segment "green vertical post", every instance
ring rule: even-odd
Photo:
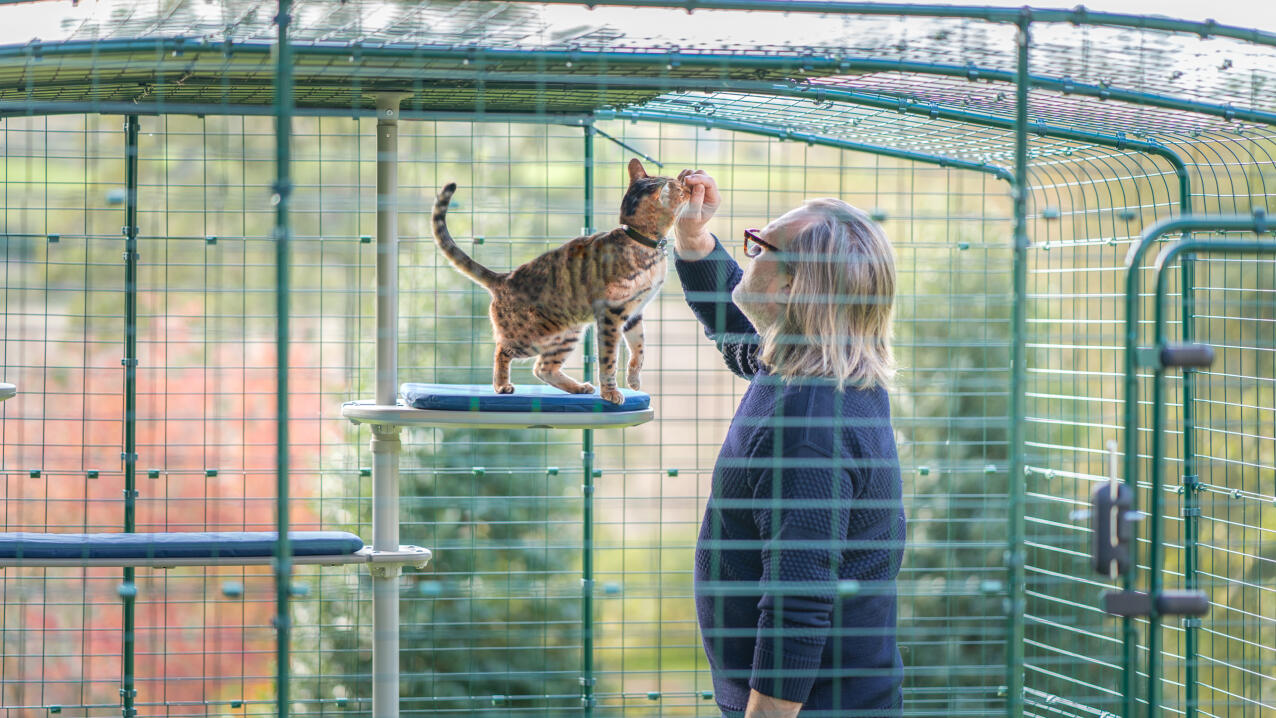
[[[1007,577],[1007,640],[1006,655],[1007,715],[1011,718],[1023,716],[1024,615],[1024,545],[1025,505],[1024,468],[1025,464],[1023,423],[1026,410],[1026,334],[1027,252],[1029,245],[1027,226],[1028,171],[1027,162],[1027,142],[1030,28],[1031,16],[1026,8],[1019,17],[1017,39],[1016,111],[1015,132],[1013,275],[1011,410],[1009,416],[1008,506]]]
[[[1184,367],[1182,377],[1182,413],[1183,435],[1182,440],[1183,470],[1182,474],[1183,508],[1183,555],[1184,589],[1196,590],[1200,587],[1197,574],[1200,505],[1199,496],[1199,478],[1196,472],[1195,451],[1194,382],[1195,368]],[[1198,630],[1201,620],[1196,617],[1184,618],[1185,718],[1196,718],[1198,711]],[[1194,343],[1194,257],[1185,254],[1181,261],[1182,323],[1182,341],[1186,344]]]
[[[1133,499],[1131,511],[1138,511],[1138,357],[1138,315],[1140,284],[1139,265],[1147,249],[1160,234],[1149,229],[1127,258],[1125,309],[1125,326],[1126,330],[1124,360],[1125,385],[1124,390],[1124,481],[1131,490]],[[1137,672],[1135,663],[1137,652],[1137,633],[1133,617],[1125,616],[1121,618],[1122,630],[1122,672],[1121,687],[1122,705],[1121,718],[1132,718],[1136,715],[1137,701],[1135,690]],[[1133,592],[1136,584],[1136,567],[1132,565],[1122,576],[1122,591]],[[1130,547],[1138,547],[1137,524],[1130,525]],[[1137,562],[1137,551],[1132,558]]]
[[[124,532],[129,533],[136,531],[136,482],[137,358],[138,218],[138,153],[139,121],[137,115],[128,115],[125,121],[125,168],[126,202],[124,269],[125,311],[124,344],[124,442],[122,454],[124,477]],[[135,569],[127,566],[123,571],[123,581],[119,592],[123,602],[122,639],[122,679],[120,692],[123,718],[131,718],[136,715],[135,667]]]
[[[594,648],[593,621],[593,503],[594,433],[592,429],[585,429],[582,436],[583,494],[582,529],[582,646],[581,703],[584,716],[592,716],[595,699],[594,692],[593,652]],[[591,123],[584,127],[584,233],[588,235],[593,232],[594,170],[594,129]],[[583,344],[583,381],[593,381],[593,368],[595,361],[594,332],[592,326],[586,328]]]
[[[276,668],[276,716],[284,718],[289,714],[289,676],[290,626],[289,603],[291,588],[291,549],[288,536],[289,522],[289,456],[288,360],[289,346],[289,206],[292,186],[290,176],[290,141],[293,101],[292,53],[288,38],[291,6],[290,0],[278,0],[276,22],[278,34],[276,54],[274,110],[276,146],[276,176],[273,199],[276,207],[274,232],[276,272],[276,443],[277,447],[276,474],[277,502],[276,509],[277,541],[275,551],[276,611],[274,622],[277,633]]]
[[[1197,573],[1200,505],[1199,496],[1199,480],[1196,470],[1194,434],[1195,430],[1194,404],[1195,388],[1195,368],[1185,367],[1182,374],[1182,442],[1183,540],[1184,589],[1195,590],[1199,588]],[[1198,630],[1201,620],[1197,617],[1186,617],[1184,621],[1184,664],[1185,718],[1196,718],[1198,711]],[[1190,255],[1183,255],[1181,262],[1182,342],[1194,343],[1194,258]],[[1180,211],[1184,214],[1191,212],[1190,189],[1185,181],[1181,187]]]
[[[1157,361],[1154,370],[1151,417],[1152,428],[1149,471],[1150,477],[1150,501],[1151,517],[1149,529],[1150,553],[1148,563],[1148,594],[1152,598],[1147,620],[1147,678],[1146,685],[1147,717],[1154,718],[1160,715],[1161,697],[1160,675],[1161,663],[1161,636],[1162,618],[1156,603],[1162,589],[1162,575],[1164,544],[1161,533],[1160,518],[1163,512],[1163,443],[1162,435],[1164,420],[1164,365]],[[1162,328],[1158,322],[1153,346],[1158,352],[1163,344]],[[1161,309],[1158,305],[1155,310],[1159,316]],[[1161,302],[1159,294],[1156,301]]]

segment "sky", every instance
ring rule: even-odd
[[[1276,32],[1276,0],[1213,0],[1206,2],[1199,0],[1091,0],[1087,1],[1069,0],[979,0],[975,2],[953,2],[946,0],[924,0],[931,4],[986,5],[1004,7],[1020,7],[1027,5],[1033,7],[1073,9],[1080,3],[1091,10],[1135,14],[1161,15],[1179,19],[1201,21],[1212,18],[1219,23]]]
[[[1276,32],[1276,0],[1213,0],[1209,3],[1198,0],[1092,0],[1084,3],[1088,9],[1135,14],[1156,14],[1188,20],[1201,21],[1212,18],[1219,23]],[[80,0],[77,5],[70,0],[46,0],[5,6],[0,11],[0,45],[23,44],[37,37],[47,41],[55,40],[64,35],[63,22],[76,24],[79,18],[92,15],[105,16],[108,8],[131,0]],[[954,2],[950,0],[917,0],[930,4],[986,5],[1006,7],[1021,7],[1025,4],[1035,7],[1072,9],[1078,5],[1077,0],[986,0],[971,2]],[[580,15],[588,11],[581,7],[562,5],[549,7],[547,17],[576,18],[585,23],[597,22],[597,15],[592,19]],[[668,15],[657,13],[655,31],[656,35],[668,30]],[[135,0],[139,6],[161,7],[167,0]],[[194,9],[218,12],[217,3],[211,5],[195,4]],[[766,14],[762,12],[749,20],[766,27]]]

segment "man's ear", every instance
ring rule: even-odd
[[[632,158],[628,165],[628,172],[631,184],[641,179],[648,177],[642,164],[637,158]]]

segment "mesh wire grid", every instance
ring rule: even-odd
[[[521,4],[297,4],[298,105],[328,117],[296,120],[292,382],[295,524],[369,532],[370,461],[362,434],[339,419],[339,405],[370,392],[376,152],[365,111],[377,90],[411,90],[402,141],[401,378],[483,382],[489,357],[485,296],[442,264],[428,234],[429,197],[446,178],[461,182],[452,226],[480,262],[510,268],[582,230],[581,129],[543,123],[601,109],[597,128],[673,167],[704,166],[729,190],[717,227],[725,241],[812,196],[835,195],[884,216],[901,272],[896,343],[904,369],[892,398],[910,528],[899,587],[906,709],[912,715],[1004,715],[1004,567],[1010,326],[1010,199],[996,172],[934,166],[946,159],[1013,168],[1013,28],[965,19],[819,18],[827,37],[781,46],[750,42],[747,22],[728,43],[641,33],[648,9],[576,26],[587,10]],[[271,149],[270,112],[272,5],[228,3],[103,4],[51,35],[5,52],[3,106],[9,114],[70,112],[72,116],[5,119],[6,378],[22,388],[3,410],[8,530],[118,529],[120,275],[117,189],[123,177],[119,117],[78,113],[143,111],[142,163],[140,453],[145,454],[139,524],[171,530],[271,527],[273,424]],[[1270,205],[1271,136],[1259,120],[1272,109],[1266,45],[1131,28],[1035,26],[1031,155],[1032,221],[1027,309],[1025,715],[1119,715],[1120,630],[1096,609],[1102,581],[1086,568],[1088,527],[1076,514],[1106,474],[1102,443],[1120,432],[1122,260],[1145,225],[1183,209],[1217,214]],[[402,582],[403,711],[506,715],[579,711],[581,497],[577,433],[408,430],[403,462],[403,539],[433,548],[440,560]],[[744,383],[729,376],[674,290],[647,313],[657,422],[635,430],[598,432],[595,507],[595,694],[600,714],[716,714],[691,604],[691,554],[717,448]],[[1271,264],[1260,259],[1197,259],[1196,332],[1220,357],[1197,381],[1196,410],[1202,497],[1199,571],[1215,607],[1200,627],[1199,715],[1260,715],[1272,707],[1270,500],[1272,493]],[[140,571],[139,710],[142,715],[270,713],[273,587],[265,570]],[[5,570],[4,708],[98,716],[118,710],[118,574],[101,569]],[[295,599],[295,711],[367,711],[370,614],[366,574],[343,569],[300,569],[310,594]],[[595,225],[609,226],[631,151],[596,138]],[[1182,627],[1166,625],[1164,711],[1186,712]],[[829,145],[841,141],[926,155],[916,162],[723,131],[731,120]],[[528,114],[534,124],[429,121],[438,112]],[[1181,528],[1170,507],[1166,582],[1181,582]],[[927,64],[926,72],[870,71],[866,59]],[[796,25],[773,14],[698,13],[705,25],[741,16]],[[1201,102],[1197,113],[1159,103],[1157,96]],[[1172,417],[1168,462],[1179,460]],[[640,124],[605,118],[643,112]],[[1131,148],[1133,137],[1169,151]]]

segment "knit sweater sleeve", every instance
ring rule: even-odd
[[[730,370],[745,379],[750,379],[759,372],[760,365],[758,360],[759,342],[758,332],[731,299],[731,292],[740,281],[743,273],[739,266],[715,236],[715,247],[710,254],[696,261],[676,259],[675,268],[683,286],[685,297],[693,312],[705,329],[706,336],[716,344]]]
[[[766,695],[805,704],[814,683],[831,625],[844,539],[847,533],[854,487],[849,471],[836,466],[829,452],[811,442],[786,448],[782,468],[761,470],[754,488],[753,514],[761,543],[762,568],[760,610],[750,687]]]

